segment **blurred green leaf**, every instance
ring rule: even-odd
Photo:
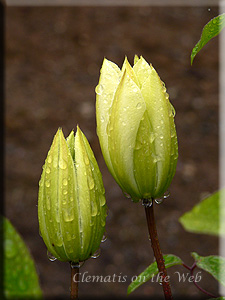
[[[133,293],[132,292],[144,283],[151,279],[152,278],[159,273],[156,261],[150,265],[140,274],[138,276],[128,287],[127,292],[127,294]],[[165,263],[165,267],[168,268],[176,265],[180,265],[183,263],[181,259],[178,257],[174,255],[170,254],[166,255],[163,255],[163,256]]]
[[[4,294],[6,299],[27,299],[25,298],[39,299],[43,296],[38,281],[38,277],[33,260],[24,242],[20,236],[7,218],[1,217],[1,226],[0,230],[3,235],[4,247],[4,282]]]
[[[216,192],[207,198],[203,200],[198,204],[194,206],[192,210],[182,215],[179,219],[180,222],[185,229],[186,230],[191,232],[215,235],[224,235],[225,233],[225,189]]]
[[[210,274],[224,286],[225,286],[225,258],[218,256],[213,255],[204,257],[200,256],[195,252],[192,252],[191,254],[195,260],[198,267],[202,269]]]
[[[225,297],[221,297],[217,298],[211,298],[207,300],[225,300]]]
[[[222,14],[218,16],[209,21],[204,27],[202,31],[201,37],[200,39],[193,49],[191,55],[191,66],[192,64],[194,59],[197,54],[204,46],[207,43],[214,37],[218,35],[224,27],[225,25],[225,14]]]

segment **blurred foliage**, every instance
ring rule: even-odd
[[[1,226],[0,230],[4,241],[3,245],[4,257],[3,261],[4,265],[4,295],[6,299],[27,299],[25,298],[40,299],[42,296],[42,292],[39,285],[38,277],[35,266],[34,262],[24,242],[13,226],[7,218],[1,216]]]
[[[225,196],[225,189],[216,192],[209,196],[193,207],[191,211],[187,212],[180,217],[179,220],[185,230],[195,233],[198,233],[214,235],[225,235],[225,200],[224,202]]]

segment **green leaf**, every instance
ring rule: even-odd
[[[204,46],[207,43],[214,37],[218,35],[224,27],[225,25],[225,14],[222,14],[218,16],[209,21],[204,27],[202,31],[201,37],[200,39],[193,49],[191,55],[191,66],[192,64],[194,59],[197,54]]]
[[[211,298],[207,300],[225,300],[225,297],[221,297],[217,298]]]
[[[215,235],[225,235],[225,189],[218,191],[213,194],[207,198],[203,200],[198,204],[194,206],[192,210],[182,215],[179,219],[179,221],[187,231],[198,233],[208,234]]]
[[[204,257],[198,255],[197,253],[193,252],[191,254],[195,260],[198,267],[202,269],[210,274],[224,286],[225,286],[225,258],[218,256],[213,255]]]
[[[26,299],[27,297],[36,299],[40,299],[42,297],[42,293],[39,285],[38,278],[33,260],[24,242],[20,236],[7,218],[1,217],[1,222],[0,231],[4,238],[4,294],[6,299]]]
[[[151,279],[152,278],[159,273],[156,261],[155,261],[140,274],[138,276],[128,287],[127,292],[128,295],[144,283]],[[168,268],[177,265],[182,265],[182,260],[178,257],[174,255],[170,254],[166,255],[163,255],[163,256],[165,263],[165,267]]]

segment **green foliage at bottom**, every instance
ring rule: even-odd
[[[155,261],[140,274],[138,276],[128,287],[127,294],[129,294],[132,292],[144,283],[152,278],[159,273],[156,261]],[[172,267],[170,266],[180,265],[182,264],[182,260],[178,257],[174,255],[170,254],[166,255],[163,255],[166,269],[167,268]]]
[[[193,252],[191,254],[195,260],[198,267],[202,269],[210,274],[224,286],[225,286],[225,258],[218,256],[212,255],[204,257],[198,255],[197,253]]]
[[[0,230],[3,235],[4,245],[4,286],[4,295],[6,299],[39,299],[43,296],[39,285],[38,277],[33,260],[24,242],[20,236],[10,222],[10,221],[3,217],[1,217],[1,226]]]

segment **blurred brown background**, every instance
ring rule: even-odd
[[[189,252],[194,251],[202,255],[218,254],[218,239],[211,236],[187,233],[178,222],[178,218],[201,199],[218,189],[218,37],[211,41],[197,56],[191,68],[190,61],[190,52],[200,36],[203,26],[219,13],[217,7],[47,7],[7,7],[6,12],[6,83],[5,122],[6,184],[5,207],[7,216],[18,230],[29,247],[36,264],[41,286],[46,297],[69,296],[70,274],[69,265],[61,262],[49,262],[46,253],[46,248],[38,232],[37,205],[38,184],[43,164],[54,135],[59,127],[63,127],[66,136],[78,124],[89,140],[103,175],[109,212],[106,228],[108,239],[101,247],[100,258],[87,261],[81,269],[81,273],[88,271],[88,275],[118,275],[127,276],[126,282],[96,283],[80,283],[80,296],[126,296],[126,291],[132,277],[143,271],[154,259],[148,236],[144,210],[141,204],[134,204],[124,196],[109,173],[103,160],[96,133],[95,108],[95,87],[98,82],[100,69],[104,56],[121,66],[126,54],[132,64],[135,53],[142,56],[155,67],[161,78],[165,83],[176,111],[176,122],[179,146],[179,157],[176,174],[170,189],[171,196],[162,204],[156,207],[157,228],[163,252],[178,255],[190,266],[193,262]],[[172,267],[168,272],[172,279],[172,290],[175,297],[181,296],[200,297],[201,293],[190,282],[179,283],[175,271],[187,271],[180,267]],[[128,297],[162,296],[162,287],[157,283],[148,282]],[[201,287],[217,294],[218,287],[216,281],[202,271]]]

